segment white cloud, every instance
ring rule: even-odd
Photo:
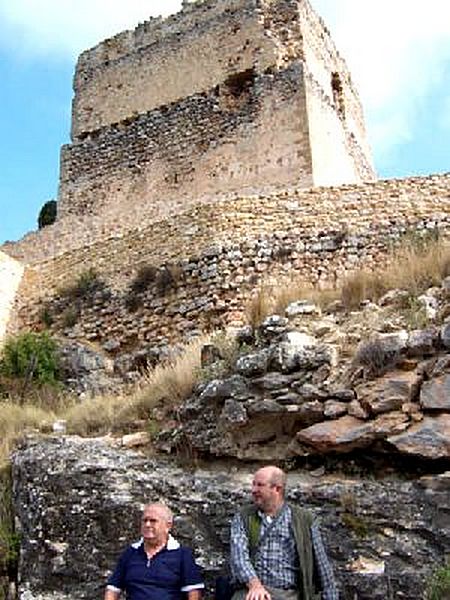
[[[81,51],[96,44],[103,39],[126,29],[134,28],[138,23],[147,20],[152,16],[166,16],[179,10],[182,0],[4,0],[0,0],[0,32],[3,46],[8,45],[14,52],[23,56],[32,55],[44,56],[50,58],[74,59]]]
[[[325,20],[341,53],[346,59],[361,95],[370,137],[379,166],[387,161],[391,151],[414,136],[420,107],[426,96],[432,94],[442,79],[445,66],[450,60],[450,2],[446,0],[373,0],[311,0],[312,4]],[[0,0],[0,44],[10,46],[16,55],[55,59],[74,60],[80,52],[107,37],[161,13],[165,15],[175,12],[180,8],[181,0]]]

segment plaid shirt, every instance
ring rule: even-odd
[[[249,544],[243,521],[239,513],[234,516],[231,526],[231,571],[233,579],[240,583],[245,583],[257,576],[265,586],[284,589],[297,587],[299,567],[294,537],[292,531],[292,515],[290,507],[285,505],[287,510],[283,510],[279,518],[268,534],[263,540],[252,562],[249,553]],[[338,600],[338,594],[331,565],[326,554],[318,526],[315,521],[311,527],[311,532],[315,563],[320,581],[323,600]],[[260,512],[261,522],[260,538],[262,538],[272,519]]]

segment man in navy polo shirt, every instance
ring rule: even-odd
[[[160,503],[148,504],[144,509],[141,522],[141,540],[128,547],[120,557],[115,569],[108,582],[104,600],[117,600],[122,592],[126,594],[127,600],[180,600],[184,598],[191,600],[200,600],[201,591],[204,587],[199,567],[195,563],[191,550],[182,546],[171,536],[170,532],[173,522],[173,515],[168,507]]]

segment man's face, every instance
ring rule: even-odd
[[[262,470],[255,473],[252,484],[252,497],[255,505],[264,512],[273,507],[274,503],[276,503],[279,495],[277,486],[270,483],[270,475]]]
[[[164,545],[167,541],[169,532],[172,524],[167,520],[167,516],[164,510],[157,506],[149,506],[144,509],[141,521],[141,533],[145,542],[148,542],[152,545]]]

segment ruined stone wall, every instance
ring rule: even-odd
[[[366,141],[361,107],[344,62],[339,56],[328,32],[306,0],[206,0],[193,4],[166,20],[153,20],[103,42],[80,57],[75,75],[72,132],[73,143],[62,149],[58,219],[63,220],[70,214],[102,216],[104,229],[111,223],[140,223],[147,211],[177,203],[181,210],[189,198],[236,192],[266,191],[291,185],[305,187],[374,179],[369,149]],[[136,212],[136,220],[127,216]]]
[[[255,0],[210,0],[185,7],[183,11],[164,20],[153,19],[141,25],[134,31],[127,31],[105,41],[81,55],[77,67],[74,84],[75,92],[72,128],[73,140],[81,137],[88,132],[174,102],[186,97],[209,90],[226,79],[230,74],[253,68],[260,73],[275,63],[275,41],[267,36]]]
[[[329,33],[320,17],[313,11],[308,3],[300,3],[299,8],[301,16],[308,120],[312,157],[312,164],[314,185],[337,185],[341,183],[374,180],[375,174],[365,128],[362,106],[356,89],[344,61],[338,52]]]
[[[361,266],[372,269],[384,264],[388,253],[405,232],[411,229],[420,231],[438,229],[445,235],[450,231],[450,175],[385,181],[357,186],[290,191],[266,196],[251,196],[196,206],[185,212],[124,236],[103,241],[34,266],[35,281],[22,291],[21,303],[17,305],[22,327],[38,326],[40,312],[59,289],[74,283],[78,275],[93,267],[107,283],[111,294],[98,297],[94,304],[83,309],[83,317],[64,331],[68,334],[108,345],[113,339],[115,346],[125,348],[165,342],[174,343],[204,328],[217,327],[242,321],[243,307],[255,288],[267,277],[299,277],[306,282],[324,286],[336,284],[345,275]],[[129,287],[140,267],[146,265],[176,267],[174,281],[163,291],[152,284],[131,311],[127,305]],[[57,306],[55,327],[64,328],[64,310]]]
[[[194,95],[184,100],[147,113],[113,127],[106,127],[75,144],[64,147],[62,151],[58,213],[58,219],[64,219],[69,214],[103,214],[104,221],[120,222],[125,229],[140,225],[148,211],[167,214],[168,206],[174,204],[182,210],[189,198],[197,198],[219,192],[255,190],[278,186],[285,186],[294,181],[305,187],[312,185],[310,152],[307,126],[301,64],[294,64],[282,72],[257,76],[252,70],[239,77],[229,79],[207,93]]]
[[[15,297],[23,275],[24,267],[17,261],[0,251],[0,348],[6,336],[8,324],[10,324]]]

